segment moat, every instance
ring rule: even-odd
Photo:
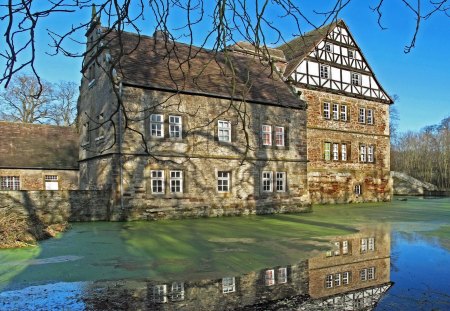
[[[42,242],[37,247],[0,251],[0,310],[119,310],[123,309],[176,310],[338,310],[432,310],[450,310],[450,290],[448,283],[450,274],[450,198],[407,198],[406,202],[395,198],[391,203],[314,206],[312,213],[149,222],[109,223],[73,223],[70,230],[56,238]]]

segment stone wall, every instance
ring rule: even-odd
[[[58,181],[59,190],[77,190],[79,182],[78,179],[79,174],[78,169],[69,170],[47,169],[7,169],[3,168],[5,169],[0,169],[0,176],[18,176],[20,179],[20,190],[45,190],[45,175],[57,175]]]
[[[390,175],[389,106],[386,104],[323,92],[303,89],[301,94],[308,104],[307,136],[308,154],[308,186],[312,203],[342,203],[380,201],[390,201],[392,193],[392,183]],[[327,120],[323,114],[323,102],[330,103],[330,115],[332,108],[332,104],[347,105],[347,121],[333,120],[332,116]],[[342,160],[340,150],[338,160],[334,160],[331,153],[331,160],[325,160],[324,153],[324,142],[339,144],[339,149],[343,143],[347,145],[347,161]],[[373,163],[361,162],[359,151],[360,144],[374,145],[374,159]],[[359,108],[373,109],[374,125],[364,124],[358,122]],[[355,194],[355,185],[361,185],[361,195]]]
[[[34,221],[46,225],[61,223],[69,221],[104,221],[109,219],[110,215],[109,192],[105,191],[0,191],[0,208],[7,209],[11,212],[28,217]]]

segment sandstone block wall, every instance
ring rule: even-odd
[[[58,182],[59,190],[77,190],[78,188],[79,180],[78,179],[79,173],[77,169],[71,170],[64,170],[22,169],[0,169],[0,176],[18,176],[20,179],[20,190],[45,190],[45,175],[54,175],[58,176]]]

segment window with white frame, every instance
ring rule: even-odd
[[[182,117],[180,116],[175,116],[169,115],[169,137],[172,138],[181,139],[182,137]]]
[[[347,144],[343,143],[342,145],[341,143],[341,160],[343,161],[347,161]]]
[[[230,182],[231,172],[227,171],[218,171],[217,180],[217,191],[222,193],[225,192],[229,192],[230,190]]]
[[[279,192],[285,192],[286,190],[286,173],[284,172],[276,172],[276,191]]]
[[[324,145],[324,157],[325,161],[329,161],[331,158],[331,143],[327,142],[325,142]]]
[[[323,115],[325,119],[330,119],[330,104],[325,102],[324,104],[323,102]]]
[[[341,286],[341,275],[340,273],[336,273],[334,276],[334,286],[337,287]]]
[[[340,108],[340,120],[342,121],[346,121],[348,120],[347,115],[347,105],[341,105]]]
[[[262,191],[265,192],[271,192],[273,191],[272,186],[272,172],[270,171],[263,171],[262,174]]]
[[[365,108],[359,108],[359,113],[358,122],[361,123],[365,123],[365,112],[366,112]]]
[[[44,179],[45,189],[46,190],[59,190],[58,176],[56,175],[45,175]]]
[[[0,190],[20,190],[20,177],[18,176],[0,176]]]
[[[367,281],[367,269],[362,269],[360,272],[360,277],[361,281]]]
[[[229,121],[218,120],[218,141],[227,142],[231,142],[231,122]]]
[[[362,144],[360,146],[360,162],[366,162],[366,146]]]
[[[152,193],[155,194],[163,194],[164,192],[164,171],[162,170],[152,170],[151,173],[151,185]]]
[[[368,239],[366,238],[362,238],[361,241],[361,252],[367,252],[368,248]]]
[[[235,277],[226,277],[222,279],[222,289],[223,293],[228,293],[235,292]]]
[[[167,303],[167,285],[155,285],[153,288],[153,301],[159,303]]]
[[[349,253],[349,242],[347,240],[343,240],[345,241],[342,241],[342,254],[346,255],[347,254]]]
[[[358,184],[354,186],[354,193],[359,196],[360,195],[362,194],[362,188],[360,184]]]
[[[44,176],[45,181],[50,181],[50,182],[54,181],[58,181],[58,176],[56,175],[45,175],[45,178]]]
[[[180,301],[184,300],[184,283],[182,282],[173,282],[171,286],[171,300],[174,301]]]
[[[325,79],[329,79],[330,77],[330,67],[327,65],[325,65],[321,64],[320,67],[320,78]]]
[[[325,281],[325,287],[328,288],[332,288],[333,286],[333,275],[329,274],[331,275],[327,275]]]
[[[369,237],[368,240],[368,250],[370,251],[374,251],[375,249],[375,238],[373,237]]]
[[[368,145],[367,148],[367,162],[373,163],[374,161],[374,146],[372,145]]]
[[[275,145],[278,146],[284,146],[285,144],[285,129],[284,127],[276,126],[275,129]]]
[[[262,143],[264,146],[268,146],[272,145],[272,126],[270,125],[262,125]]]
[[[333,159],[334,161],[338,161],[339,159],[339,144],[335,143],[333,143]]]
[[[355,86],[360,86],[361,84],[361,75],[358,73],[351,73],[351,84]]]
[[[267,286],[271,286],[275,284],[275,274],[273,269],[270,269],[265,271],[265,285]]]
[[[368,280],[372,280],[375,279],[375,267],[369,267],[367,270],[367,278]]]
[[[337,104],[332,104],[332,116],[333,120],[339,120],[339,105]]]
[[[350,283],[351,273],[352,272],[347,271],[345,272],[343,272],[342,279],[343,286],[344,285],[348,285]]]
[[[374,120],[373,111],[372,109],[367,109],[367,124],[372,125],[374,124]]]
[[[287,283],[287,269],[286,267],[282,267],[278,269],[278,283],[281,284]]]
[[[334,256],[339,256],[340,254],[340,242],[334,242]]]
[[[161,138],[164,137],[164,126],[163,121],[164,123],[163,115],[161,114],[151,114],[150,119],[150,123],[151,137]]]
[[[183,191],[183,172],[178,170],[176,171],[170,171],[169,174],[170,178],[169,180],[170,188],[170,192],[173,193],[182,193]]]

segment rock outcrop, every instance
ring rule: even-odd
[[[393,179],[394,195],[424,195],[428,191],[438,191],[438,187],[432,184],[425,182],[423,182],[408,175],[404,173],[392,171],[391,175]]]

